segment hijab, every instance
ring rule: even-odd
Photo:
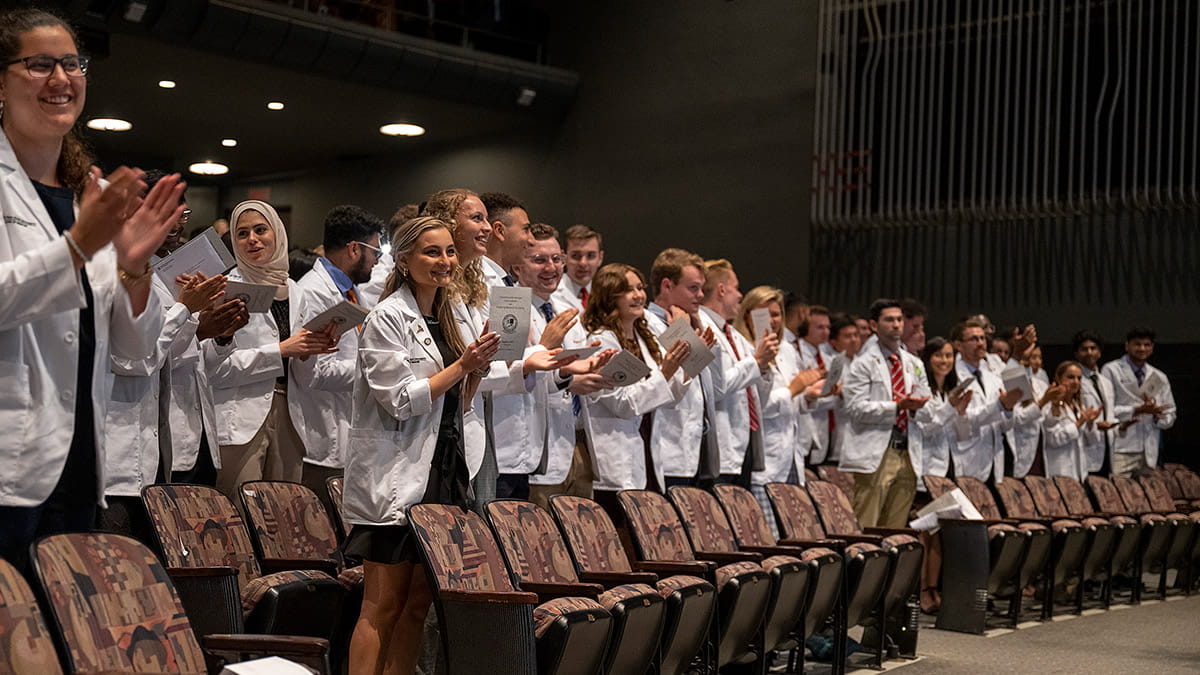
[[[230,217],[231,235],[234,240],[234,251],[239,270],[246,281],[250,283],[276,286],[275,300],[284,300],[288,298],[289,261],[288,256],[288,238],[282,222],[274,208],[265,202],[257,200],[246,200],[235,206]],[[254,211],[262,215],[274,232],[275,242],[275,249],[265,263],[256,263],[245,259],[236,243],[237,224],[240,217],[245,211]]]

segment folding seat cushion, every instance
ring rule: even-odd
[[[419,503],[409,508],[409,520],[419,542],[430,581],[434,585],[445,658],[451,673],[475,673],[507,666],[524,673],[520,666],[535,662],[538,673],[596,673],[602,668],[610,634],[611,614],[595,600],[581,597],[560,597],[537,605],[537,595],[517,591],[500,549],[482,517],[456,506]]]
[[[703,644],[715,609],[716,595],[714,586],[700,577],[682,574],[657,579],[653,574],[634,571],[611,519],[600,505],[588,499],[564,495],[550,498],[551,508],[561,528],[581,579],[607,584],[643,581],[653,584],[665,602],[666,609],[661,638],[661,672],[673,674],[688,668]],[[613,597],[625,593],[623,585],[615,585],[598,598],[603,606]]]
[[[1187,499],[1194,505],[1200,505],[1200,475],[1185,467],[1180,467],[1172,471],[1180,488],[1183,498]]]
[[[950,491],[954,490],[957,486],[954,484],[953,480],[945,476],[925,475],[922,479],[930,495],[935,499]]]
[[[718,624],[721,634],[718,644],[718,665],[747,662],[755,657],[752,642],[762,624],[771,595],[769,576],[758,563],[743,560],[729,564],[718,565],[712,577],[718,590]],[[658,493],[645,490],[626,490],[618,493],[618,500],[625,514],[634,541],[640,550],[641,558],[648,561],[687,562],[704,559],[697,555],[689,542],[680,519],[667,498]]]
[[[834,465],[818,465],[817,470],[819,479],[823,481],[832,483],[842,490],[847,497],[852,503],[855,493],[855,482],[853,476],[845,472],[843,472]]]
[[[1136,482],[1126,486],[1131,502],[1126,502],[1123,495],[1114,482],[1100,476],[1092,475],[1087,477],[1086,484],[1100,510],[1107,514],[1130,514],[1137,518],[1140,528],[1140,543],[1139,547],[1142,569],[1147,570],[1162,564],[1174,536],[1173,527],[1162,514],[1150,512],[1149,505]]]
[[[1190,514],[1193,510],[1185,500],[1183,507],[1172,497],[1166,480],[1157,475],[1147,475],[1138,479],[1151,508],[1156,511],[1164,513],[1176,512],[1182,514]]]
[[[544,600],[548,594],[567,595],[586,595],[594,592],[594,597],[613,617],[613,634],[604,670],[608,672],[646,672],[659,644],[664,616],[665,605],[656,588],[643,583],[625,583],[605,592],[602,585],[581,583],[563,538],[550,515],[538,505],[529,502],[505,499],[489,502],[484,510],[499,543],[508,566],[521,590],[536,592]],[[540,617],[535,610],[535,624]]]
[[[1156,475],[1146,475],[1136,481],[1126,478],[1113,479],[1124,497],[1125,492],[1136,493],[1140,489],[1144,496],[1144,500],[1149,509],[1163,514],[1176,532],[1166,557],[1167,568],[1182,568],[1189,563],[1193,542],[1196,536],[1196,528],[1194,522],[1184,513],[1178,512],[1166,486]]]
[[[816,472],[812,469],[807,467],[804,469],[805,479],[806,482],[820,480],[820,478]]]
[[[1100,580],[1109,576],[1109,564],[1113,555],[1116,539],[1114,527],[1108,519],[1089,515],[1078,516],[1070,512],[1052,479],[1040,476],[1029,475],[1022,479],[1039,513],[1049,517],[1060,518],[1075,518],[1088,533],[1087,541],[1082,570],[1083,578],[1089,580]],[[1077,599],[1077,604],[1082,602],[1081,594]]]
[[[176,578],[176,585],[197,629],[206,634],[213,632],[237,632],[243,629],[255,633],[302,635],[326,638],[332,637],[345,588],[327,574],[318,570],[286,570],[264,575],[244,521],[230,500],[214,488],[197,485],[167,484],[150,486],[143,490],[143,499],[151,518],[168,569],[233,567],[236,571],[233,588],[199,577]],[[228,616],[230,610],[237,618]]]
[[[67,647],[68,671],[73,672],[166,672],[205,675],[207,671],[204,655],[163,566],[145,546],[128,537],[101,533],[61,535],[45,538],[34,544],[34,561],[52,610]]]
[[[0,673],[7,675],[61,675],[62,671],[54,643],[33,592],[22,575],[5,560],[0,559]]]
[[[780,526],[780,530],[783,535],[783,541],[795,541],[816,542],[827,537],[810,497],[803,487],[782,483],[770,483],[765,487]]]

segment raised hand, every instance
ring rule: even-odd
[[[304,361],[310,356],[318,354],[333,353],[337,351],[337,340],[331,340],[328,333],[324,331],[312,331],[302,328],[280,343],[280,353],[283,358],[299,358]]]
[[[777,336],[772,333],[766,333],[759,342],[754,353],[754,357],[758,363],[760,370],[766,370],[777,355],[779,347],[779,341]]]
[[[221,337],[230,337],[238,330],[248,323],[248,312],[243,301],[239,299],[231,299],[213,308],[200,311],[198,317],[199,323],[196,334],[198,340]]]
[[[973,396],[973,391],[969,389],[964,389],[956,396],[952,396],[950,399],[950,403],[955,409],[958,415],[965,415],[969,404]]]
[[[1001,389],[999,398],[1002,406],[1007,410],[1012,410],[1015,405],[1023,398],[1023,392],[1020,388],[1016,388],[1007,392]]]
[[[577,322],[578,310],[571,308],[558,313],[548,323],[540,339],[539,343],[547,349],[552,350],[560,348],[566,334]]]
[[[663,358],[661,365],[661,370],[664,377],[669,380],[676,372],[682,363],[690,354],[690,346],[682,340],[676,340]]]
[[[89,258],[106,245],[120,232],[128,215],[136,210],[141,204],[140,194],[145,189],[144,172],[122,166],[108,176],[108,185],[102,190],[99,183],[102,177],[100,170],[93,166],[80,199],[80,211],[75,223],[69,230],[69,234],[85,255]],[[76,262],[81,266],[86,261],[80,260]],[[131,271],[140,272],[141,268]]]
[[[153,253],[158,250],[168,233],[178,222],[184,207],[179,203],[186,184],[180,180],[179,174],[173,174],[159,180],[140,204],[125,221],[119,232],[115,234],[112,240],[118,256],[118,264],[127,272],[140,273]]]
[[[225,276],[219,275],[206,279],[203,274],[198,274],[189,278],[186,282],[181,285],[178,301],[185,305],[192,314],[207,309],[223,294],[227,281]],[[183,277],[187,275],[179,275]]]
[[[500,335],[490,332],[486,332],[488,323],[485,323],[483,336],[468,344],[458,361],[466,373],[477,371],[489,365],[492,357],[497,353],[500,345]]]

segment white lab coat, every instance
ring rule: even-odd
[[[664,476],[679,478],[691,478],[697,475],[699,467],[701,443],[706,431],[709,447],[715,451],[719,446],[715,424],[705,424],[706,408],[709,421],[714,420],[717,416],[711,371],[720,367],[720,358],[716,358],[697,375],[698,382],[690,381],[682,397],[676,402],[664,405],[656,410],[651,440],[652,456]],[[651,332],[657,337],[668,328],[666,309],[656,304],[651,304],[645,314]],[[664,353],[670,346],[660,344],[660,350]]]
[[[583,287],[577,284],[568,276],[565,273],[562,277],[556,290],[552,295],[552,299],[555,303],[579,310],[582,315],[584,309],[580,293]],[[591,292],[590,283],[587,287],[589,293]]]
[[[17,161],[6,136],[0,132],[0,213],[4,224],[0,236],[0,348],[0,452],[0,505],[29,507],[44,503],[62,475],[73,433],[78,359],[79,310],[86,303],[80,276],[74,269],[68,243],[59,235],[33,185]],[[85,267],[93,293],[96,343],[91,391],[82,393],[92,397],[98,473],[97,493],[103,497],[105,484],[106,414],[111,385],[110,355],[136,361],[152,355],[162,322],[162,311],[153,293],[141,315],[134,318],[128,296],[117,277],[115,249],[109,245],[97,252]]]
[[[828,421],[830,412],[834,412],[835,430],[839,421],[837,408],[840,402],[843,406],[845,399],[844,391],[842,397],[832,396],[821,397],[811,403],[805,403],[803,410],[811,417],[810,435],[806,441],[809,446],[808,459],[811,464],[819,464],[833,458],[834,453],[830,453],[832,439],[831,439]],[[813,369],[821,366],[828,368],[831,364],[833,356],[826,353],[827,342],[816,347],[802,338],[798,341],[802,369]],[[816,356],[819,350],[822,357],[819,365]],[[848,367],[843,371],[842,380],[844,382]],[[860,356],[865,350],[865,348],[859,351]]]
[[[716,353],[721,367],[713,367],[713,393],[715,398],[716,428],[719,444],[720,474],[740,474],[747,452],[761,452],[761,448],[749,448],[751,440],[761,444],[762,434],[751,435],[747,390],[754,398],[761,417],[762,406],[759,397],[758,387],[761,380],[771,375],[762,373],[754,356],[754,347],[738,331],[732,331],[737,356],[734,356],[734,348],[724,332],[725,320],[707,307],[701,307],[700,316],[702,321],[712,329],[717,338]]]
[[[164,447],[173,456],[169,439],[160,439],[160,398],[170,395],[169,370],[166,378],[167,392],[161,391],[163,368],[167,367],[178,343],[184,345],[194,339],[197,323],[186,306],[176,301],[156,274],[152,279],[151,293],[156,295],[165,309],[162,328],[153,353],[144,359],[132,361],[114,355],[111,362],[114,375],[107,415],[107,430],[109,446],[106,459],[106,496],[139,497],[142,488],[154,483]]]
[[[538,405],[538,378],[545,373],[537,372],[523,378],[522,387],[516,391],[498,391],[492,393],[492,428],[498,471],[502,474],[527,475],[533,473],[541,463],[545,447],[546,416],[544,407]],[[537,337],[528,341],[524,356],[528,357],[536,352],[545,350],[538,342],[546,324],[544,316],[537,307],[538,303],[531,305],[531,337],[536,331]],[[533,325],[540,320],[540,329],[534,329]]]
[[[894,400],[890,366],[880,344],[876,343],[865,351],[858,353],[847,369],[843,382],[843,402],[850,421],[845,430],[845,453],[838,464],[842,471],[871,474],[878,469],[889,445],[898,414],[897,404]],[[900,359],[904,379],[903,394],[926,398],[930,394],[923,364],[919,359],[900,349],[897,353]],[[920,457],[922,438],[920,434],[908,433],[909,456]],[[914,426],[914,412],[909,410],[908,429]]]
[[[1047,387],[1038,380],[1031,378],[1032,394],[1025,393],[1023,400],[1016,405],[1012,412],[1012,428],[1005,433],[1013,453],[1014,465],[1011,469],[1012,477],[1022,478],[1028,473],[1036,459],[1038,444],[1043,432],[1042,417],[1042,410],[1036,403],[1044,395]],[[1033,399],[1029,404],[1024,403],[1029,399]]]
[[[171,393],[169,403],[169,421],[172,439],[172,471],[188,471],[195,467],[200,451],[209,453],[215,468],[221,468],[218,435],[212,389],[204,365],[200,345],[195,336],[199,321],[192,315],[187,326],[179,332],[172,347],[171,360]],[[202,433],[208,447],[199,447]]]
[[[291,362],[291,380],[296,386],[289,386],[288,397],[289,412],[305,447],[305,463],[330,468],[343,468],[350,423],[353,384],[357,369],[358,329],[352,328],[341,335],[336,353],[310,356],[307,360],[296,359]],[[319,259],[297,284],[303,298],[300,325],[304,326],[323,312],[345,300],[323,262]]]
[[[1165,373],[1147,363],[1145,367],[1143,386],[1139,387],[1136,377],[1128,361],[1124,357],[1105,364],[1100,372],[1113,384],[1115,416],[1122,422],[1132,419],[1137,421],[1123,431],[1117,430],[1112,449],[1114,453],[1144,454],[1147,465],[1151,467],[1157,466],[1159,451],[1160,431],[1168,429],[1174,425],[1177,414],[1173,393]],[[1166,384],[1162,393],[1157,397],[1156,404],[1170,406],[1157,421],[1150,415],[1134,415],[1132,411],[1143,403],[1143,392],[1152,377],[1162,377]]]
[[[800,402],[803,398],[803,394],[793,397],[788,387],[796,375],[801,371],[799,354],[791,344],[782,343],[772,366],[772,375],[769,388],[765,393],[760,390],[760,398],[764,403],[761,411],[764,460],[764,470],[752,472],[751,480],[754,485],[765,485],[771,482],[786,482],[794,467],[803,483],[804,464],[807,448],[801,443],[800,430],[800,417],[812,417],[801,412]]]
[[[358,363],[353,392],[353,419],[347,448],[343,500],[346,520],[351,524],[388,525],[408,523],[405,508],[419,502],[425,493],[440,426],[444,396],[431,397],[429,379],[446,367],[410,289],[406,285],[378,304],[365,321],[359,343]],[[474,477],[483,459],[483,437],[464,435],[464,451],[470,477]]]
[[[545,472],[529,475],[530,485],[556,485],[565,481],[569,473],[574,455],[576,419],[572,406],[572,394],[567,390],[572,380],[559,377],[558,371],[543,371],[535,374],[534,398],[535,424],[541,424],[541,445],[534,451],[544,460]],[[531,318],[531,340],[536,343],[540,340],[548,323],[540,309],[540,305],[545,301],[534,294]],[[586,333],[577,321],[564,338],[563,347],[569,349],[586,347]],[[556,300],[552,295],[550,301],[556,315],[573,307]]]
[[[1096,407],[1101,409],[1101,413],[1097,420],[1112,423],[1118,423],[1114,408],[1115,394],[1112,382],[1098,370],[1092,371],[1084,371],[1081,386],[1081,399],[1084,407]],[[1099,431],[1088,437],[1084,449],[1088,472],[1098,472],[1103,467],[1106,449],[1105,442],[1107,436],[1109,447],[1114,445],[1117,432],[1116,428],[1111,428],[1106,431]],[[1096,378],[1094,383],[1091,378],[1094,374]]]
[[[592,453],[595,478],[593,488],[599,490],[644,489],[647,483],[644,446],[639,430],[644,415],[655,411],[660,407],[680,400],[686,391],[682,369],[678,370],[669,381],[663,376],[658,364],[653,359],[645,342],[639,337],[638,341],[643,360],[650,369],[650,374],[644,379],[633,384],[589,394],[585,399],[583,413],[585,417],[584,426]],[[602,349],[622,349],[617,336],[609,330],[589,335],[588,341],[600,340]],[[664,483],[661,467],[655,466],[653,470],[660,486]]]
[[[915,474],[918,478],[917,489],[921,491],[926,490],[921,476],[930,475],[945,477],[949,473],[951,448],[956,441],[954,426],[954,421],[958,417],[957,411],[949,402],[944,393],[931,394],[931,399],[914,415],[915,423],[909,425],[909,439],[919,436],[920,453],[914,453],[911,444],[909,452]]]
[[[967,475],[986,481],[991,474],[999,482],[1003,477],[1003,446],[1002,435],[1013,427],[1013,414],[1004,409],[999,400],[999,393],[1003,386],[1002,379],[987,368],[982,359],[980,371],[986,390],[985,394],[965,363],[960,357],[956,361],[956,373],[959,382],[970,381],[969,390],[973,392],[965,414],[955,421],[957,442],[951,448],[956,476]]]
[[[242,445],[249,442],[264,424],[271,407],[277,377],[285,374],[280,349],[280,333],[271,311],[250,314],[248,323],[234,334],[231,344],[223,346],[207,339],[202,346],[210,383],[213,388],[214,404],[218,422],[218,440],[221,445]],[[303,326],[304,296],[294,281],[288,279],[291,334],[295,334]],[[294,426],[299,432],[304,423],[293,406],[289,404],[289,412]],[[289,400],[291,391],[296,387],[295,378],[288,372]],[[230,280],[242,280],[241,274],[236,269],[229,274]]]
[[[1049,402],[1043,410],[1042,423],[1044,428],[1043,439],[1043,453],[1045,461],[1045,476],[1052,477],[1061,475],[1071,477],[1081,482],[1088,476],[1087,461],[1084,449],[1089,437],[1097,433],[1093,423],[1089,423],[1082,428],[1077,427],[1078,414],[1068,406],[1062,406],[1057,416],[1053,410],[1054,404]]]

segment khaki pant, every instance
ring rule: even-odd
[[[889,445],[877,470],[872,474],[854,473],[855,484],[854,511],[862,527],[886,527],[893,528],[906,527],[916,488],[916,477],[910,462],[907,450],[900,450]]]
[[[290,419],[286,394],[277,392],[273,396],[272,405],[262,426],[248,443],[241,445],[222,445],[220,449],[222,468],[218,470],[217,488],[240,506],[239,490],[242,483],[259,480],[301,481],[303,472],[304,446]]]
[[[1123,477],[1136,478],[1149,473],[1149,467],[1146,461],[1144,452],[1132,453],[1114,453],[1112,455],[1112,475],[1116,477]]]
[[[549,500],[551,496],[561,494],[592,499],[594,495],[592,488],[594,477],[591,460],[585,437],[582,431],[577,431],[574,452],[570,469],[566,478],[562,483],[545,485],[529,484],[529,500],[534,503],[549,510]]]

